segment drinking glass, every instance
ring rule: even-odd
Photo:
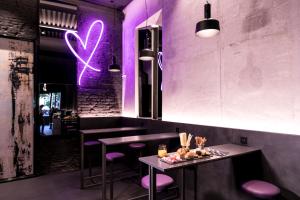
[[[167,148],[165,144],[160,144],[158,148],[158,156],[161,158],[167,156]]]
[[[200,145],[196,145],[198,146],[198,149],[203,150],[204,150],[204,143]]]

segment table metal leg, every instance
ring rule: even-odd
[[[197,178],[198,170],[197,164],[194,168],[194,200],[197,200],[197,184],[198,176]]]
[[[80,147],[81,151],[80,156],[81,156],[80,171],[80,188],[83,189],[84,187],[84,134],[81,133],[80,136],[81,134],[80,139],[81,137],[80,141],[81,149]]]
[[[150,184],[149,191],[149,200],[156,200],[156,169],[150,166],[149,167]]]
[[[113,200],[113,189],[114,179],[113,181],[114,177],[112,176],[114,176],[113,172],[114,174],[113,165],[115,164],[112,163],[111,162],[109,167],[110,169],[110,200]]]
[[[102,200],[106,200],[106,145],[104,144],[102,144]]]
[[[181,186],[180,189],[180,200],[185,200],[185,169],[183,168],[181,168],[180,171]]]

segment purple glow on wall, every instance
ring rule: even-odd
[[[104,23],[100,20],[95,20],[90,26],[87,33],[84,42],[82,39],[75,31],[68,30],[65,34],[65,40],[71,52],[85,65],[80,73],[78,80],[78,84],[81,85],[81,79],[83,75],[87,68],[89,68],[94,71],[100,72],[101,70],[97,68],[92,66],[89,64],[95,52],[98,47],[102,37],[104,28]],[[75,51],[69,40],[68,34],[69,36],[69,34],[73,35],[78,40],[85,51],[91,50],[92,51],[88,54],[87,58],[84,58]],[[88,50],[88,44],[90,39],[91,33],[96,34],[98,34],[96,38],[97,38],[96,43],[90,43],[90,47]],[[95,25],[100,25],[100,28],[98,32],[94,30],[93,29],[97,26]]]
[[[138,25],[145,21],[147,17],[145,10],[146,10],[144,1],[137,0],[133,0],[123,11],[126,16],[123,22],[123,38],[122,49],[123,53],[122,70],[125,75],[126,73],[126,85],[121,86],[126,88],[126,94],[124,95],[123,102],[124,105],[122,113],[123,116],[136,117],[138,113],[138,110],[136,106],[135,91],[135,44],[136,38],[135,36]],[[162,8],[162,0],[150,0],[152,1],[147,1],[148,15],[151,16]]]
[[[123,74],[122,77],[122,85],[126,85],[126,76],[127,78],[126,74]],[[122,99],[124,99],[126,94],[126,87],[122,87]],[[122,111],[124,108],[124,101],[122,101]]]

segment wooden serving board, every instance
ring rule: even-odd
[[[160,158],[160,161],[164,162],[171,165],[174,164],[182,163],[185,162],[195,160],[204,159],[214,156],[212,155],[200,156],[189,159],[181,159],[183,158],[177,159],[171,159],[171,157],[173,154],[166,157],[162,158]]]

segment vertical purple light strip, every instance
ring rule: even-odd
[[[81,72],[78,80],[78,84],[81,85],[81,79],[86,69],[89,68],[92,70],[99,72],[101,70],[91,66],[89,63],[91,60],[99,44],[103,34],[104,27],[104,23],[100,20],[96,20],[91,24],[89,28],[84,43],[80,36],[75,32],[77,31],[72,31],[70,30],[66,31],[65,36],[65,40],[68,46],[71,51],[84,65],[84,66]],[[90,35],[93,28],[96,24],[100,24],[101,26],[97,41],[90,55],[86,61],[83,59],[81,57],[74,49],[70,43],[68,35],[71,34],[79,40],[84,49],[85,50],[86,50]]]
[[[124,109],[124,105],[125,101],[124,100],[126,93],[126,78],[127,78],[126,74],[123,74],[122,77],[122,86],[123,84],[122,91],[122,112]]]

